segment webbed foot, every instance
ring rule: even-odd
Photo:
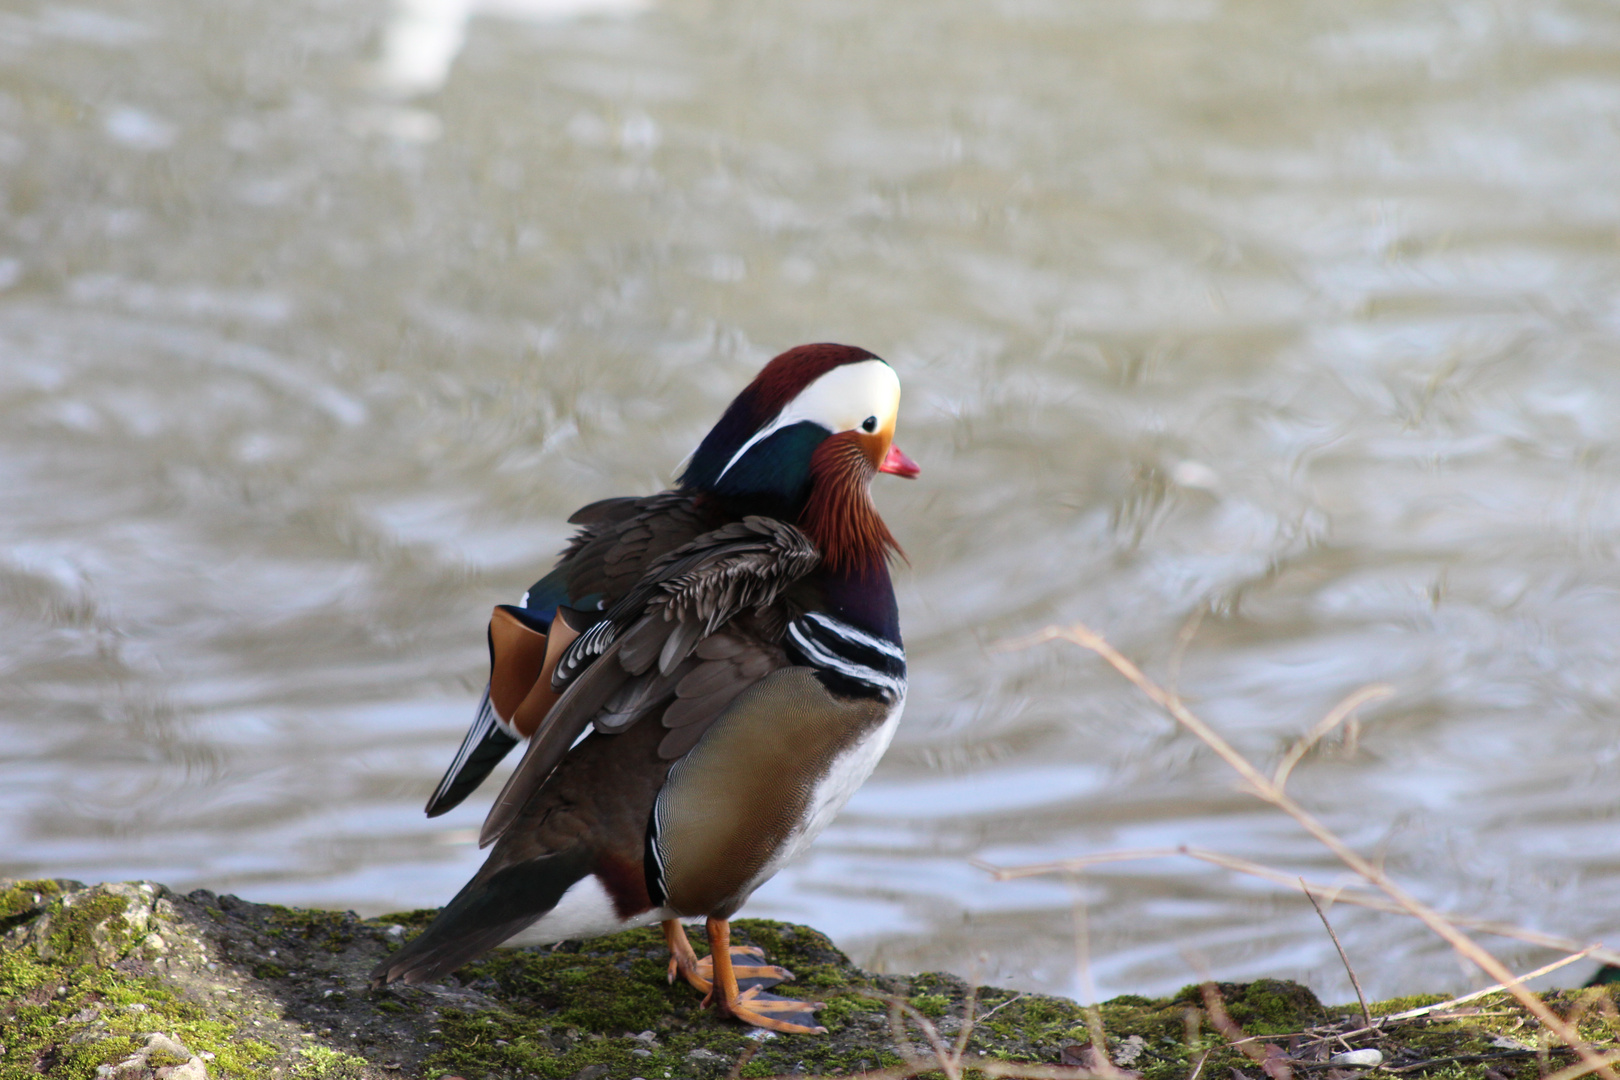
[[[744,948],[734,949],[730,946],[728,921],[711,917],[707,922],[713,983],[704,1004],[712,1000],[720,1014],[733,1017],[751,1025],[779,1032],[806,1034],[825,1033],[827,1029],[814,1024],[814,1012],[820,1004],[789,999],[765,992],[765,986],[773,986],[783,980],[775,973],[787,974],[782,968],[764,964],[734,965],[734,957],[741,955],[757,961],[764,958],[761,950]],[[746,978],[755,985],[745,990],[739,988],[739,978]],[[744,974],[749,972],[769,972],[769,974]]]

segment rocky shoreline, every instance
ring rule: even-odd
[[[965,1050],[995,1072],[1026,1062],[1037,1071],[1096,1062],[1088,1011],[1065,999],[968,986],[951,975],[877,976],[856,969],[824,936],[806,927],[748,919],[735,923],[736,941],[759,945],[798,976],[786,989],[822,1003],[823,1036],[766,1035],[716,1018],[686,986],[667,984],[662,938],[655,929],[549,948],[501,949],[441,984],[369,990],[366,976],[375,963],[427,923],[432,910],[361,919],[352,913],[296,910],[197,891],[183,896],[151,881],[88,886],[66,881],[0,882],[0,1080],[42,1075],[80,1080],[201,1080],[260,1077],[290,1080],[527,1077],[573,1080],[710,1080],[790,1074],[847,1075],[931,1057],[924,1023],[951,1046],[968,1026]],[[1169,998],[1119,997],[1098,1009],[1111,1061],[1145,1080],[1186,1080],[1200,1061],[1205,1078],[1255,1080],[1280,1070],[1232,1048],[1211,1020],[1198,987]],[[1509,1006],[1494,1002],[1468,1013],[1362,1038],[1394,1070],[1503,1080],[1532,1075],[1547,1058]],[[1332,1064],[1348,1048],[1308,1034],[1359,1026],[1355,1007],[1326,1008],[1302,985],[1270,980],[1218,988],[1230,1021],[1249,1035],[1276,1036],[1266,1052],[1296,1074],[1325,1067],[1328,1080],[1360,1075]],[[1617,1013],[1608,987],[1551,996],[1611,1027]],[[1374,1012],[1391,1013],[1440,998],[1383,1002]]]

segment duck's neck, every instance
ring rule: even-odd
[[[857,566],[836,568],[825,567],[817,574],[828,613],[862,630],[901,645],[897,605],[886,559],[879,557]]]

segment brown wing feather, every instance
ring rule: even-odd
[[[699,651],[714,632],[735,618],[748,625],[780,625],[783,617],[765,617],[787,587],[807,574],[820,560],[813,544],[793,526],[771,519],[752,517],[709,531],[652,562],[639,582],[609,611],[603,625],[583,634],[568,650],[552,679],[561,694],[492,808],[480,834],[481,847],[501,837],[589,723],[596,722],[599,731],[622,732],[678,695],[677,687],[700,664],[710,662]],[[752,667],[734,660],[750,650],[727,643],[714,646],[714,651],[731,651],[730,665],[739,673]],[[705,727],[693,716],[680,726],[697,729],[695,739]],[[754,651],[780,649],[761,641]]]
[[[789,664],[786,654],[780,647],[762,640],[746,638],[739,634],[722,632],[706,640],[726,639],[724,645],[727,655],[697,663],[675,687],[675,700],[664,709],[662,723],[669,731],[657,748],[660,759],[671,760],[684,756],[699,740],[711,724],[744,691],[771,672]]]
[[[596,528],[613,525],[644,512],[648,497],[642,496],[605,498],[588,504],[578,509],[567,520],[571,524]]]
[[[570,522],[581,526],[562,555],[561,563],[567,567],[568,595],[579,597],[601,594],[609,604],[618,600],[638,582],[655,561],[714,527],[713,517],[692,496],[670,491],[650,496],[606,499],[587,505],[571,515]],[[546,686],[534,685],[524,697],[508,691],[508,680],[502,680],[502,703],[518,695],[517,718],[510,707],[498,714],[516,722],[521,733],[533,733],[518,771],[549,773],[588,724],[590,716],[554,723],[550,712],[558,697]],[[512,788],[510,779],[502,797]]]
[[[702,638],[714,633],[723,623],[750,608],[763,616],[784,589],[814,568],[821,558],[813,543],[794,526],[775,519],[751,516],[713,530],[654,561],[642,579],[609,611],[603,623],[593,628],[571,646],[553,675],[553,687],[560,690],[633,625],[639,635],[658,632],[646,627],[645,617],[661,615],[666,627],[658,657],[660,670],[667,674]],[[638,637],[634,653],[639,658],[651,639]]]
[[[692,496],[667,491],[657,495],[627,499],[609,499],[582,509],[571,520],[583,525],[563,556],[568,564],[569,595],[577,598],[600,593],[610,605],[618,601],[642,579],[655,561],[714,528],[717,522]]]

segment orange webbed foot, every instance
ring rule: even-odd
[[[668,981],[672,984],[679,978],[683,978],[692,986],[706,995],[703,1005],[708,1005],[712,984],[714,962],[712,955],[697,958],[684,929],[678,921],[668,920],[662,924],[671,953],[668,969]],[[734,946],[729,946],[733,972],[738,982],[739,990],[745,992],[751,989],[767,990],[794,977],[791,971],[779,966],[766,963],[763,950],[756,946]]]
[[[735,1003],[721,1002],[720,1011],[753,1026],[786,1033],[805,1034],[820,1034],[828,1032],[826,1028],[815,1024],[815,1011],[822,1007],[822,1003],[808,1002],[780,997],[757,989],[742,992]]]
[[[729,946],[732,968],[740,990],[745,992],[751,989],[767,990],[794,977],[790,971],[780,966],[766,963],[763,950],[755,946]],[[713,955],[698,959],[698,972],[707,979],[713,979]]]
[[[758,1027],[785,1033],[808,1034],[826,1033],[826,1028],[814,1024],[814,1012],[820,1004],[787,999],[765,992],[766,987],[775,985],[792,976],[780,967],[760,963],[764,958],[761,950],[742,947],[734,949],[729,944],[729,925],[726,920],[710,918],[707,923],[710,951],[711,988],[704,1003],[713,1001],[719,1013]],[[745,965],[734,964],[734,958],[745,957],[756,962]],[[746,978],[752,985],[744,991],[739,986],[739,978]]]

